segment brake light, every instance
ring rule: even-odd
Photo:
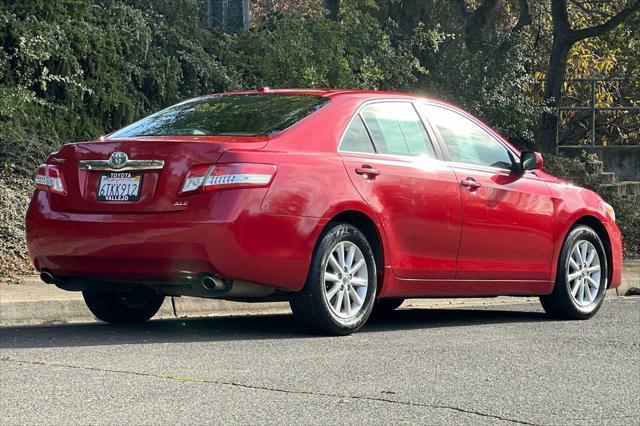
[[[46,191],[62,195],[67,195],[66,188],[63,177],[57,166],[44,164],[38,167],[38,171],[35,180],[36,188],[40,190]]]
[[[225,163],[227,164],[209,165],[200,165],[192,167],[189,171],[180,192],[181,194],[194,192],[200,190],[209,191],[227,189],[266,187],[270,184],[275,174],[277,169],[275,165],[267,164],[245,163]]]

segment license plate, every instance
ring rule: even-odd
[[[123,202],[138,201],[140,197],[140,193],[142,181],[142,175],[125,172],[111,172],[113,173],[103,174],[100,178],[96,199],[99,201],[119,201]]]

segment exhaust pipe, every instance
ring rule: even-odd
[[[53,284],[55,280],[53,275],[49,272],[47,271],[42,271],[40,274],[40,278],[44,283],[49,284]]]
[[[220,279],[216,277],[209,275],[202,277],[200,281],[200,282],[203,287],[208,290],[217,290],[215,291],[223,290],[225,289],[225,285],[223,281]]]

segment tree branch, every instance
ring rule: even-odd
[[[519,17],[517,22],[512,31],[517,33],[532,23],[532,18],[530,12],[528,0],[519,0]]]
[[[613,29],[622,23],[640,9],[640,0],[635,0],[610,19],[604,23],[596,26],[578,30],[573,30],[571,36],[572,41],[576,42],[587,38],[600,36],[605,34]]]

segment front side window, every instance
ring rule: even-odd
[[[413,105],[407,102],[380,102],[368,105],[362,110],[361,115],[370,133],[378,153],[399,155],[416,156],[425,155],[435,158],[434,151],[424,127]]]
[[[256,136],[273,134],[284,130],[325,105],[329,100],[321,96],[312,95],[252,94],[209,96],[187,101],[173,106],[138,121],[110,135],[108,139],[142,136],[192,135],[213,135]]]
[[[508,149],[478,125],[469,119],[447,108],[429,105],[423,105],[425,115],[439,133],[452,161],[457,162],[475,164],[506,169],[512,169],[513,164]]]

